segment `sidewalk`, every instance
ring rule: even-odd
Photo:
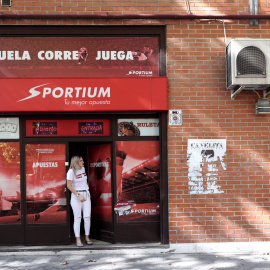
[[[251,255],[217,255],[205,254],[201,255],[187,254],[179,254],[163,253],[155,254],[151,253],[139,254],[135,253],[111,254],[107,254],[105,253],[82,255],[78,252],[74,254],[58,255],[39,254],[34,253],[21,255],[20,254],[9,256],[2,254],[0,256],[0,269],[3,270],[17,269],[15,270],[37,269],[41,270],[68,269],[81,270],[85,269],[100,270],[112,270],[116,269],[127,270],[136,270],[140,269],[148,270],[161,269],[165,270],[172,269],[197,270],[233,269],[242,270],[248,270],[252,269],[261,270],[270,270],[269,256],[263,255],[249,256]]]
[[[52,270],[56,269],[67,270],[81,270],[85,269],[98,270],[112,270],[116,269],[127,270],[167,270],[172,269],[195,270],[215,270],[219,269],[256,270],[270,270],[270,253],[258,254],[217,254],[219,253],[190,254],[180,253],[176,250],[169,247],[162,247],[147,245],[114,245],[98,242],[91,247],[77,248],[73,246],[55,246],[51,247],[47,246],[39,247],[0,247],[0,270],[33,270],[37,269],[42,270]]]

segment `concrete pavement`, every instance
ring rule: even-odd
[[[116,269],[127,270],[136,270],[140,269],[145,270],[161,269],[164,270],[173,269],[196,270],[209,270],[226,269],[249,270],[270,270],[270,255],[247,255],[225,254],[175,254],[172,252],[159,253],[147,252],[137,252],[137,249],[130,252],[123,251],[115,254],[113,253],[100,252],[98,253],[89,251],[88,254],[82,254],[78,251],[66,254],[50,254],[46,252],[41,253],[33,252],[26,254],[0,254],[0,270],[37,270],[52,270],[56,269],[67,270],[89,269],[94,270],[112,270]]]
[[[85,269],[98,270],[104,270],[108,269],[113,270],[117,269],[126,270],[165,270],[172,269],[195,270],[210,270],[225,269],[248,270],[270,270],[270,255],[268,252],[259,254],[251,254],[209,253],[198,254],[190,253],[182,253],[168,246],[148,245],[107,245],[103,243],[94,243],[96,246],[77,248],[73,245],[69,246],[37,247],[0,247],[0,270],[52,270],[56,269],[67,270],[81,270]]]

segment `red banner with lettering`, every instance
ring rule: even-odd
[[[0,37],[1,48],[0,53],[0,77],[105,77],[150,77],[159,76],[159,62],[160,54],[159,41],[158,37],[61,37]]]
[[[94,111],[157,111],[168,110],[167,77],[133,78],[128,78],[120,77],[118,78],[26,78],[0,79],[1,91],[0,107],[2,112],[46,112],[81,111],[85,112]]]

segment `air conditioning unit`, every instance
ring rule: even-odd
[[[241,88],[241,90],[266,90],[270,88],[270,39],[232,39],[226,48],[226,64],[227,88],[233,91]]]

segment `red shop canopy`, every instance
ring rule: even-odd
[[[168,86],[167,77],[151,77],[127,78],[123,77],[115,78],[102,78],[97,78],[4,78],[0,78],[0,91],[1,95],[0,102],[0,112],[54,112],[103,111],[159,111],[168,110]]]

